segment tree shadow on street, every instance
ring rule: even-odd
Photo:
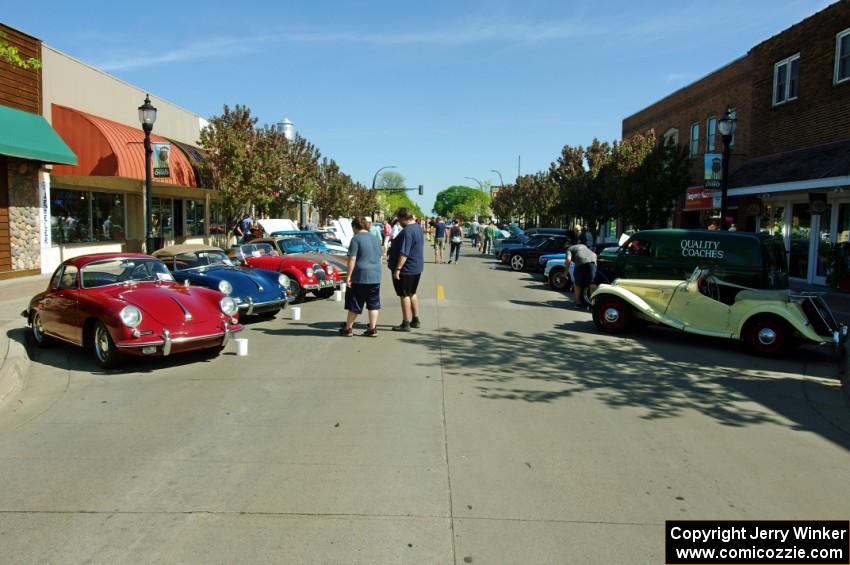
[[[850,450],[850,415],[837,423],[822,416],[807,398],[840,395],[839,383],[795,377],[815,366],[822,377],[829,377],[829,368],[835,366],[818,351],[802,350],[785,359],[762,359],[746,354],[737,342],[647,329],[618,339],[595,333],[590,320],[559,325],[550,332],[531,334],[509,331],[501,333],[456,330],[430,334],[420,333],[403,341],[441,351],[445,374],[472,381],[482,399],[536,403],[552,403],[590,394],[612,409],[634,408],[642,411],[641,418],[655,420],[676,418],[692,411],[711,418],[723,425],[736,427],[769,424],[816,433]]]

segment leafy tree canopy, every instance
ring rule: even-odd
[[[464,219],[471,219],[475,216],[490,216],[490,198],[485,192],[468,186],[456,185],[449,187],[437,194],[433,210],[435,214],[445,217],[458,217]]]

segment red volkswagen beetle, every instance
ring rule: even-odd
[[[243,329],[238,320],[238,306],[232,298],[212,289],[177,284],[161,260],[142,254],[101,253],[67,259],[55,271],[46,290],[32,298],[28,307],[22,314],[28,319],[31,340],[38,346],[45,346],[54,339],[91,349],[100,367],[109,368],[119,365],[125,355],[148,356],[167,356],[174,353],[207,348],[224,348],[231,334]]]
[[[276,271],[286,274],[290,280],[290,290],[296,297],[296,301],[302,301],[309,290],[318,298],[325,299],[333,295],[334,290],[340,286],[346,274],[344,270],[345,264],[328,254],[306,253],[288,253],[287,244],[298,238],[271,237],[254,239],[250,243],[234,246],[228,251],[228,255],[239,265]]]

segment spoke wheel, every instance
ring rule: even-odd
[[[293,275],[290,279],[290,289],[293,293],[295,297],[292,303],[299,303],[303,301],[305,297],[305,293],[302,288],[300,284]]]
[[[121,364],[122,356],[115,345],[109,332],[105,324],[101,321],[97,321],[94,326],[91,339],[92,348],[97,364],[103,368],[113,368]]]
[[[628,330],[633,318],[631,307],[622,300],[615,297],[603,296],[598,298],[592,308],[593,320],[597,328],[607,333],[622,333]]]
[[[756,354],[771,357],[779,356],[791,348],[792,340],[792,333],[787,323],[780,319],[772,316],[768,316],[753,320],[747,323],[742,337]]]
[[[569,280],[563,268],[556,270],[553,269],[550,273],[550,283],[552,288],[558,291],[565,291],[567,288]]]
[[[523,271],[525,267],[525,259],[520,255],[514,255],[510,257],[510,266],[513,271]]]

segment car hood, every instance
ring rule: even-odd
[[[665,280],[643,279],[622,279],[622,278],[615,281],[614,286],[623,287],[627,289],[630,287],[649,288],[663,290],[672,290],[684,284],[688,284],[683,280]]]
[[[214,266],[207,268],[174,272],[175,277],[179,280],[187,279],[192,283],[216,289],[219,282],[223,280],[231,284],[233,288],[231,295],[235,298],[273,299],[279,297],[283,291],[278,282],[279,273],[261,271],[239,267],[221,266]]]
[[[192,322],[202,322],[220,319],[221,313],[217,300],[211,300],[211,297],[222,298],[221,294],[206,288],[192,287],[187,287],[171,284],[143,283],[129,286],[115,285],[104,288],[103,293],[112,298],[138,307],[143,313],[143,317],[150,317],[164,325],[184,324],[187,320],[186,315],[191,315]]]

